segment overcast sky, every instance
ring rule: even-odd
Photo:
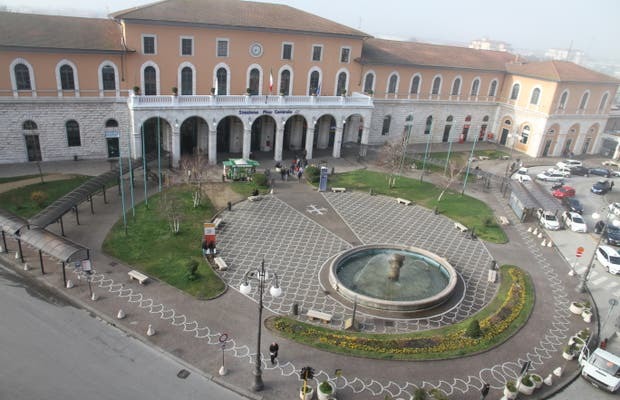
[[[507,42],[518,50],[544,51],[548,48],[572,48],[584,51],[588,57],[601,61],[610,60],[620,62],[620,46],[616,45],[620,37],[620,0],[439,0],[272,0],[268,2],[286,4],[318,15],[363,31],[377,37],[400,39],[416,39],[421,41],[467,45],[471,40],[484,37]],[[105,16],[109,13],[138,5],[151,3],[155,0],[0,0],[0,5],[12,11],[54,13],[68,15],[95,16]]]

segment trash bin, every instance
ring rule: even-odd
[[[299,304],[297,303],[293,303],[292,310],[292,314],[295,316],[299,315]]]

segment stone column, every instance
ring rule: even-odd
[[[335,158],[340,158],[342,139],[343,135],[343,131],[344,123],[343,125],[342,123],[337,125],[335,134],[333,151],[332,156]]]
[[[251,143],[251,128],[252,127],[248,128],[244,125],[242,151],[242,156],[245,160],[250,158]]]
[[[276,131],[275,146],[274,157],[274,161],[282,161],[283,142],[284,128],[284,124],[278,126]]]
[[[172,127],[172,167],[175,168],[177,167],[181,156],[180,141],[180,126],[176,126],[173,122]]]
[[[361,142],[362,145],[367,145],[369,140],[370,127],[366,125],[364,125],[362,133]]]
[[[208,159],[209,165],[213,165],[217,164],[217,124],[214,122],[212,125],[212,129],[209,129],[208,136]]]
[[[314,124],[312,127],[308,127],[306,131],[306,143],[305,147],[306,153],[306,157],[308,160],[312,159],[312,155],[314,140],[314,134],[315,132],[314,128]]]
[[[131,148],[133,153],[132,157],[135,159],[136,158],[141,158],[142,156],[142,138],[140,130],[136,131],[138,132],[133,132],[131,135],[130,140],[132,140]]]

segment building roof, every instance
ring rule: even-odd
[[[85,18],[49,15],[0,12],[0,47],[23,47],[32,48],[85,50],[96,51],[124,51],[121,41],[122,35],[119,24],[115,21],[107,19]]]
[[[525,63],[511,63],[506,66],[507,71],[513,74],[526,76],[560,82],[579,82],[602,83],[610,83],[619,84],[620,80],[586,68],[574,63],[566,61],[551,60],[550,61]]]
[[[368,34],[315,15],[285,5],[235,0],[166,0],[150,4],[116,12],[109,16],[119,19],[134,21],[180,23],[196,24],[219,27],[270,30],[309,32],[320,34],[339,35],[357,37],[368,37]]]
[[[505,52],[485,50],[479,50],[463,47],[439,45],[415,42],[389,40],[370,38],[364,42],[360,63],[365,64],[420,66],[458,68],[506,71],[506,63],[515,60],[515,55]]]

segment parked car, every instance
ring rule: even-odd
[[[569,168],[550,168],[552,169],[548,169],[547,171],[552,174],[557,174],[562,175],[562,176],[567,178],[570,177],[571,173]]]
[[[567,210],[567,211],[571,212],[575,212],[581,214],[583,213],[583,207],[581,203],[576,199],[571,197],[567,197],[562,199],[562,203]]]
[[[612,190],[613,184],[613,183],[608,180],[598,180],[591,188],[591,192],[593,193],[602,195],[607,193]]]
[[[544,171],[536,176],[537,179],[548,182],[554,182],[563,181],[565,177],[561,174],[557,173],[552,173],[548,171]]]
[[[586,233],[587,231],[587,226],[581,215],[577,213],[573,212],[566,212],[565,215],[564,222],[568,228],[575,232],[579,232]]]
[[[607,246],[602,245],[598,247],[596,251],[596,258],[599,263],[609,272],[615,274],[620,274],[620,255],[614,248]]]
[[[616,215],[616,216],[620,216],[620,203],[616,202],[612,202],[614,203],[610,203],[608,207],[609,211]]]
[[[574,166],[570,168],[571,175],[575,175],[588,177],[589,175],[589,168],[582,166]]]
[[[617,168],[620,167],[620,162],[613,160],[606,160],[602,162],[603,167],[604,166],[608,166],[615,167]]]
[[[524,167],[520,167],[511,177],[511,179],[516,180],[522,183],[532,181],[531,177],[528,174],[528,168]]]
[[[561,187],[556,189],[552,191],[552,195],[556,198],[561,199],[575,196],[575,189],[569,186],[563,186]]]
[[[545,228],[549,230],[560,230],[560,224],[555,214],[549,211],[545,211],[541,209],[537,209],[537,214],[540,224]]]
[[[593,168],[589,169],[589,175],[593,175],[602,176],[607,178],[611,177],[612,174],[610,170],[605,168]]]
[[[581,166],[583,165],[581,161],[572,159],[567,159],[556,163],[556,166],[559,168],[568,168],[576,166]]]
[[[608,225],[605,229],[605,223],[604,221],[598,221],[594,227],[594,233],[601,234],[604,228],[605,232],[604,238],[606,243],[612,245],[616,245],[614,246],[620,245],[620,227],[616,226],[613,224]]]

